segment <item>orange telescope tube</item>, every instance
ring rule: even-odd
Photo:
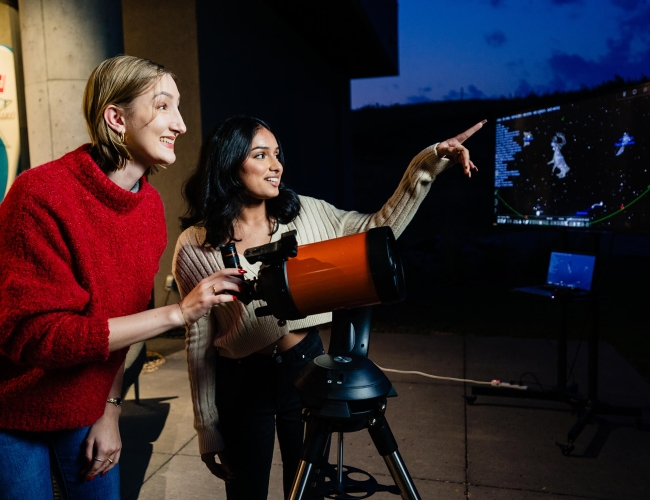
[[[263,312],[285,320],[303,318],[309,315],[382,303],[396,302],[404,299],[404,286],[403,273],[394,236],[390,227],[378,227],[367,232],[300,246],[295,245],[295,232],[285,233],[279,242],[248,250],[245,255],[258,259],[267,259],[260,271],[256,288],[260,298],[268,303]],[[277,255],[286,255],[282,262],[278,261]]]
[[[377,304],[381,302],[375,289],[367,256],[368,251],[366,233],[328,240],[318,243],[299,246],[297,256],[286,261],[286,272],[289,289],[296,307],[304,316],[344,308],[349,308]]]

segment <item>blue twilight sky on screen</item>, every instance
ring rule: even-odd
[[[352,109],[370,105],[406,104],[430,101],[527,95],[532,92],[541,93],[577,89],[584,85],[590,87],[613,79],[616,74],[624,78],[638,79],[643,75],[650,77],[650,0],[458,0],[451,2],[428,0],[399,0],[399,76],[352,80]]]

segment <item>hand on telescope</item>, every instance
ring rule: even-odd
[[[456,163],[461,163],[465,175],[471,178],[471,173],[478,170],[470,159],[469,150],[461,144],[481,128],[488,120],[482,120],[471,128],[452,138],[439,143],[437,147],[437,153],[440,158],[448,158]]]
[[[234,476],[229,466],[226,452],[223,449],[222,451],[205,453],[201,455],[201,459],[206,465],[212,474],[223,481],[228,482],[234,478]],[[215,462],[215,457],[218,455],[220,463]]]
[[[242,275],[247,271],[230,268],[225,268],[201,280],[191,292],[179,303],[185,320],[187,324],[191,325],[208,312],[213,306],[217,304],[236,300],[237,293],[241,291],[243,282]]]
[[[243,285],[241,274],[238,269],[223,269],[202,280],[178,303],[152,309],[129,315],[112,318],[108,319],[109,335],[109,351],[113,352],[131,345],[137,342],[146,340],[174,328],[178,328],[184,326],[188,327],[210,311],[213,306],[220,303],[234,301]]]

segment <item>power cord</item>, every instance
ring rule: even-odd
[[[520,384],[503,382],[499,380],[495,379],[489,382],[485,381],[476,381],[476,380],[448,377],[433,375],[418,371],[409,371],[385,368],[377,365],[378,368],[387,373],[410,374],[422,376],[428,378],[450,381],[465,383],[469,383],[481,385],[500,386],[517,389],[527,390],[529,387]]]
[[[552,392],[553,388],[548,386],[544,386],[539,380],[535,374],[531,372],[525,372],[520,376],[519,383],[523,385],[523,380],[526,375],[530,375],[534,380],[536,385],[539,386],[542,391],[548,392]]]

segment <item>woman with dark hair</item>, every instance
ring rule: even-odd
[[[146,311],[162,253],[168,241],[161,198],[144,175],[175,161],[174,142],[186,130],[179,108],[180,95],[171,71],[149,60],[122,55],[102,62],[92,73],[85,88],[83,109],[91,142],[51,162],[20,174],[0,206],[0,412],[0,497],[5,500],[53,499],[51,473],[55,475],[65,498],[114,500],[120,497],[118,464],[122,448],[118,425],[124,362],[129,346],[175,328],[188,327],[217,303],[232,301],[234,297],[220,292],[239,290],[237,271],[228,269],[205,277],[179,303]]]
[[[476,170],[462,142],[483,126],[482,122],[454,138],[426,148],[411,161],[396,192],[377,214],[367,214],[340,210],[322,200],[297,195],[282,184],[283,156],[279,143],[268,125],[256,118],[236,117],[225,120],[211,133],[203,145],[198,166],[186,185],[184,194],[189,206],[186,217],[181,219],[184,230],[177,243],[173,263],[173,272],[183,297],[198,281],[224,267],[219,248],[221,244],[234,242],[244,269],[251,277],[257,277],[261,264],[250,264],[243,255],[246,249],[277,241],[283,232],[296,229],[299,246],[365,231],[386,224],[399,236],[413,216],[437,175],[456,162],[460,162],[467,177]],[[238,300],[216,306],[188,329],[187,344],[190,380],[201,456],[212,474],[226,481],[228,499],[254,500],[266,499],[276,430],[282,455],[284,494],[288,497],[300,459],[303,435],[300,398],[293,384],[301,369],[324,351],[316,326],[331,322],[331,313],[315,315],[280,326],[274,317],[256,317],[254,310],[264,304],[257,300],[246,305]]]
[[[224,168],[198,168],[185,185],[184,193],[186,200],[202,200],[198,203],[190,203],[186,217],[181,218],[183,229],[199,224],[206,228],[206,242],[225,242],[236,241],[234,222],[239,220],[239,216],[247,203],[248,194],[240,170],[251,150],[251,141],[259,129],[267,129],[270,133],[270,127],[260,119],[238,117],[226,121],[209,135],[210,140],[203,144],[198,165],[220,165]],[[268,219],[276,224],[288,223],[296,217],[301,206],[297,195],[280,183],[277,196],[265,200],[264,207]],[[284,164],[283,152],[278,142],[278,163]],[[278,228],[274,226],[273,233]]]

